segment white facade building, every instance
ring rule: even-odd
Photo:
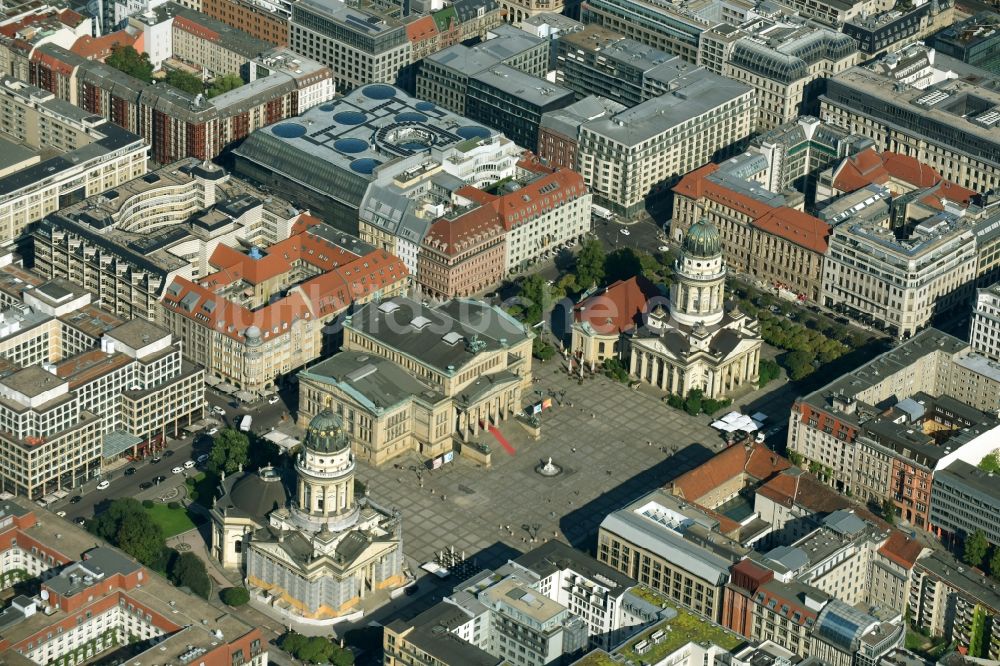
[[[975,309],[972,318],[970,337],[970,343],[975,350],[995,361],[1000,361],[1000,282],[989,287],[977,290]]]

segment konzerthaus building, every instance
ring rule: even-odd
[[[138,317],[154,321],[159,319],[159,299],[174,276],[195,280],[213,271],[208,262],[218,246],[267,246],[287,238],[298,213],[286,200],[259,191],[210,163],[188,158],[149,173],[60,210],[32,227],[34,269],[45,276],[64,278],[93,292],[105,308],[124,318]]]
[[[524,392],[531,386],[531,332],[500,309],[479,301],[456,299],[432,308],[403,297],[365,305],[345,321],[343,351],[299,374],[299,421],[303,425],[327,403],[345,419],[345,432],[357,457],[377,465],[410,450],[430,458],[451,450],[454,436],[467,441],[480,437],[481,430],[520,412]]]

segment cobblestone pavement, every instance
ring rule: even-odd
[[[461,457],[437,470],[427,470],[416,455],[403,457],[379,469],[359,465],[357,476],[368,484],[372,499],[384,505],[398,507],[403,511],[404,549],[409,557],[422,562],[431,560],[437,552],[450,547],[474,560],[479,567],[493,567],[530,548],[529,530],[537,525],[538,543],[549,538],[560,538],[592,553],[597,528],[603,516],[706,460],[724,444],[706,416],[692,417],[664,405],[661,394],[644,386],[638,391],[601,377],[579,381],[566,375],[561,363],[556,359],[535,366],[536,389],[546,395],[566,391],[561,404],[541,415],[542,436],[534,442],[518,422],[508,419],[499,428],[517,452],[512,457],[486,432],[478,437],[492,446],[492,469],[484,469]],[[564,473],[548,479],[535,472],[535,467],[550,456]]]

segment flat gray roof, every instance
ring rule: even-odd
[[[391,408],[411,399],[417,398],[434,404],[444,397],[389,360],[355,351],[344,351],[300,372],[302,376],[324,383],[334,384],[373,411],[378,412]]]
[[[39,365],[32,365],[3,378],[0,383],[31,398],[50,390],[66,382],[55,375],[45,370]]]
[[[470,78],[489,86],[515,96],[537,106],[544,106],[558,99],[575,96],[574,92],[568,89],[504,64],[498,64],[476,74]]]
[[[962,460],[956,460],[945,468],[934,473],[934,486],[948,484],[959,488],[966,487],[975,490],[991,500],[1000,508],[1000,478]]]

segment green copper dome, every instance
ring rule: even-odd
[[[686,256],[705,258],[713,258],[722,252],[720,234],[715,226],[703,218],[691,226],[684,238],[682,248]]]
[[[344,430],[342,418],[327,408],[322,411],[311,420],[308,426],[304,444],[305,448],[322,453],[330,453],[349,448],[348,436]]]

